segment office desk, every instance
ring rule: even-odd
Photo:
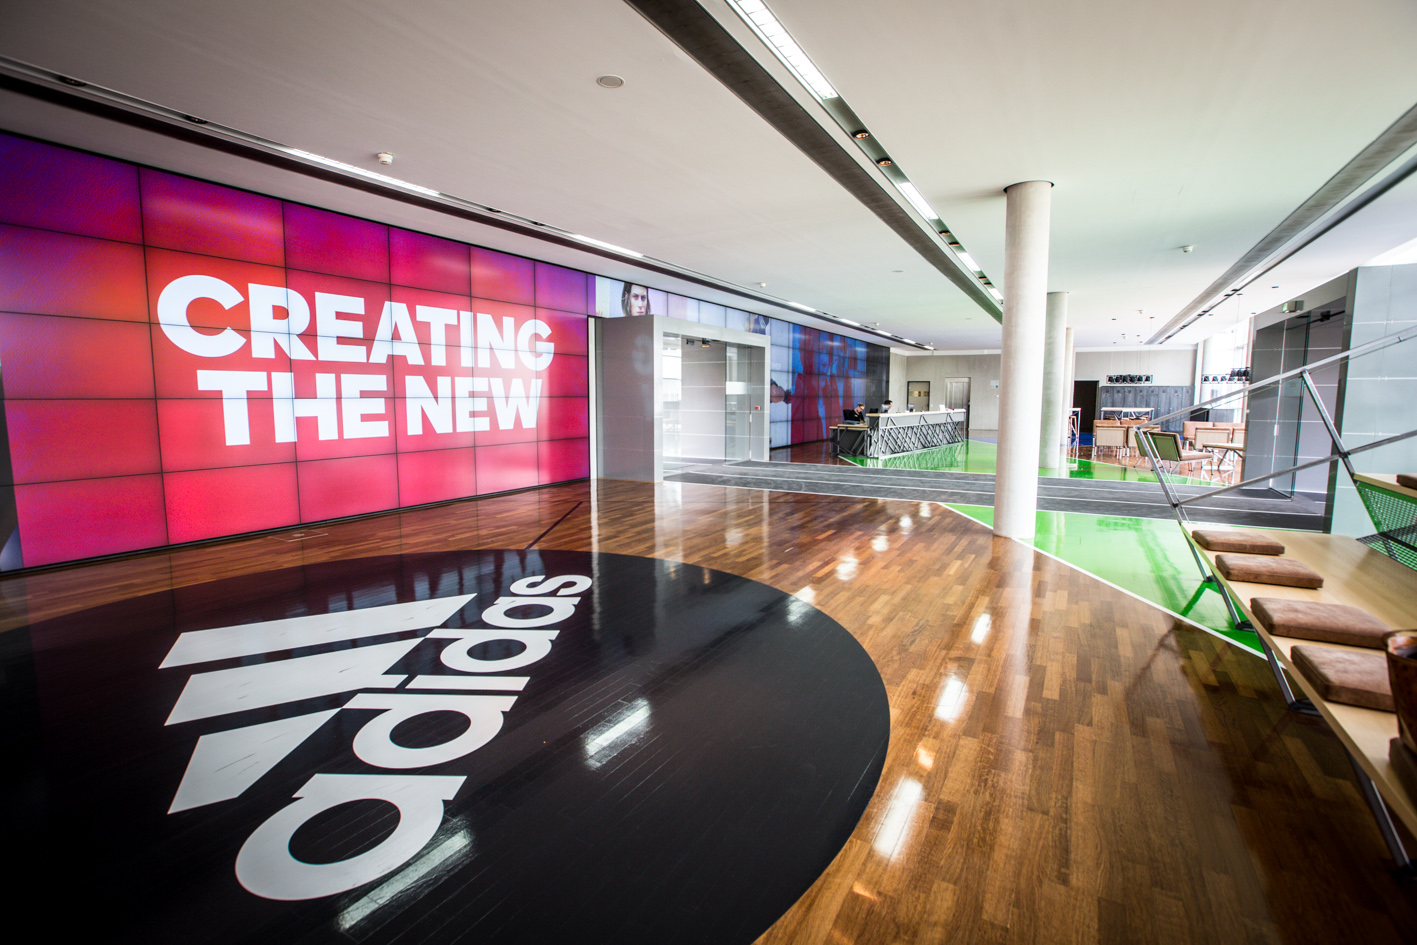
[[[961,409],[883,414],[868,414],[863,424],[841,424],[836,427],[839,452],[846,455],[878,458],[935,448],[963,440],[963,426],[967,411]]]

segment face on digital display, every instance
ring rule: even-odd
[[[649,291],[646,287],[627,283],[625,286],[622,298],[622,305],[626,316],[642,316],[650,314]]]

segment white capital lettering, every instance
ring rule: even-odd
[[[200,370],[196,373],[198,390],[221,391],[226,445],[250,445],[250,430],[247,394],[252,391],[263,391],[268,388],[265,372]]]
[[[318,438],[322,440],[338,439],[338,402],[336,396],[336,375],[329,373],[315,374],[316,398],[296,398],[293,392],[293,373],[274,371],[271,375],[274,413],[275,441],[281,443],[297,441],[296,417],[316,417]]]
[[[252,333],[252,356],[258,358],[273,358],[276,344],[283,348],[292,360],[313,360],[314,356],[298,336],[309,327],[310,313],[308,304],[300,294],[284,287],[248,284],[250,318]],[[288,318],[277,319],[274,312],[275,308],[285,308]]]
[[[520,356],[527,368],[534,370],[544,370],[552,363],[555,348],[554,343],[543,341],[534,342],[534,354],[531,339],[533,335],[545,338],[551,334],[551,329],[547,324],[537,319],[532,319],[523,324],[517,335],[517,345]]]
[[[522,428],[531,429],[536,427],[538,404],[543,380],[538,378],[531,381],[532,393],[528,399],[521,378],[512,378],[509,394],[504,391],[503,378],[493,377],[489,379],[499,429],[514,428],[516,419],[520,415]]]
[[[416,319],[430,325],[431,353],[431,363],[435,366],[446,365],[446,329],[451,326],[457,326],[460,314],[455,310],[429,306],[417,305],[415,309]]]
[[[390,354],[404,357],[407,364],[424,365],[416,334],[405,303],[385,301],[369,355],[369,363],[385,363]]]
[[[474,397],[469,395],[473,392],[486,392],[488,388],[487,377],[460,377],[455,378],[454,390],[455,394],[454,407],[457,432],[476,432],[489,430],[490,422],[488,417],[474,417],[473,414],[485,412],[487,408],[487,397]]]
[[[363,363],[366,359],[365,352],[362,346],[341,344],[337,338],[362,338],[362,324],[357,321],[337,318],[339,314],[364,314],[364,299],[317,292],[315,297],[318,359],[324,361]]]
[[[459,314],[459,341],[461,353],[461,366],[467,368],[473,367],[473,361],[474,317],[473,313],[462,310]]]
[[[477,313],[478,367],[489,367],[489,351],[495,351],[499,365],[504,368],[513,368],[516,363],[515,340],[516,333],[514,318],[506,315],[502,319],[502,330],[498,332],[494,317],[485,313]]]
[[[450,433],[453,428],[453,411],[452,378],[444,376],[436,378],[437,398],[429,389],[425,378],[411,375],[406,378],[406,419],[409,435],[421,435],[423,431],[423,416],[427,416],[436,433]]]
[[[343,374],[340,380],[344,439],[387,437],[390,429],[386,420],[374,421],[364,420],[365,415],[385,413],[385,398],[362,398],[363,393],[373,391],[386,391],[386,377],[379,375]]]
[[[195,355],[214,358],[230,355],[241,348],[245,340],[233,329],[228,327],[213,335],[204,334],[192,327],[187,317],[187,309],[193,301],[204,298],[214,300],[228,310],[244,300],[238,290],[222,280],[207,275],[189,275],[178,278],[165,287],[158,300],[158,319],[166,336],[181,349]]]

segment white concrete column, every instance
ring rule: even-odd
[[[1066,429],[1064,418],[1064,389],[1066,370],[1066,329],[1068,292],[1048,292],[1046,298],[1043,380],[1040,423],[1039,467],[1044,470],[1057,470],[1062,463]]]
[[[1043,380],[1043,358],[1051,193],[1051,182],[1036,180],[1017,183],[1007,187],[1005,264],[998,452],[995,493],[994,535],[1030,542],[1035,532],[1038,480],[1038,451]]]
[[[1064,421],[1063,432],[1066,439],[1069,430],[1068,419],[1073,405],[1076,355],[1074,340],[1074,330],[1071,326],[1065,330],[1065,352],[1064,359],[1065,369],[1064,390],[1062,402]]]

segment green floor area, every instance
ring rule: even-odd
[[[997,465],[997,444],[973,440],[965,440],[945,447],[883,458],[841,457],[857,465],[869,468],[891,468],[980,473],[995,473]],[[1088,460],[1069,458],[1065,467],[1055,470],[1040,470],[1040,476],[1060,478],[1144,482],[1154,483],[1158,480],[1151,470]],[[1214,485],[1206,481],[1179,475],[1167,474],[1166,481],[1183,484]]]
[[[1219,592],[1202,583],[1184,536],[1175,521],[1167,520],[1042,511],[1037,513],[1035,547],[1207,629],[1237,645],[1262,655],[1257,635],[1251,631],[1235,631]],[[953,510],[992,527],[994,510],[989,506],[949,505]]]

